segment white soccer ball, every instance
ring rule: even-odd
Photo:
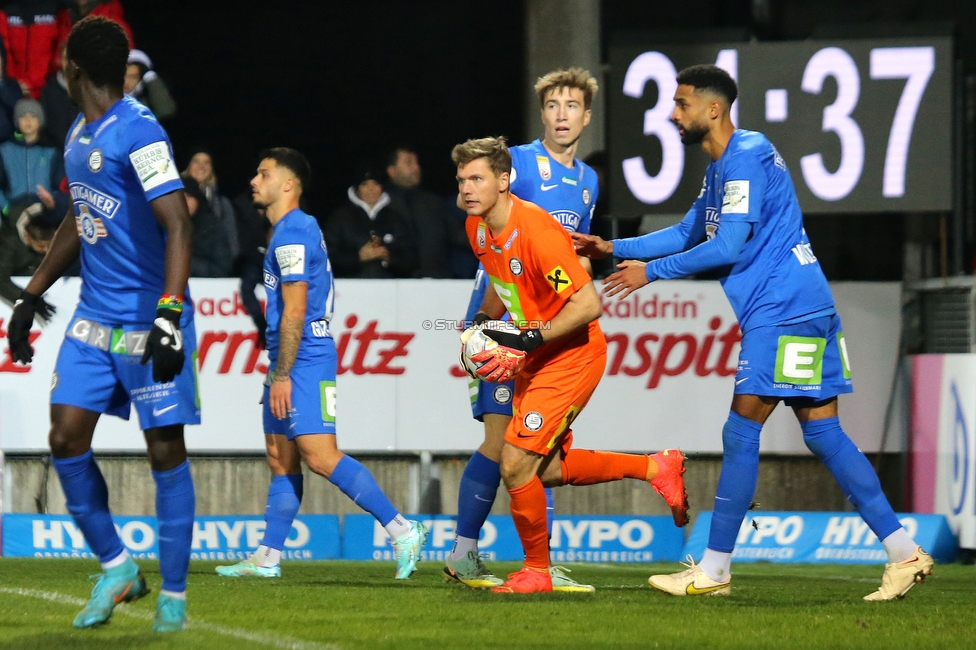
[[[461,357],[463,366],[467,374],[473,378],[484,379],[477,376],[476,371],[486,362],[473,362],[471,357],[497,346],[497,342],[485,334],[484,330],[489,329],[517,334],[521,331],[509,321],[492,320],[484,322],[477,328],[469,328],[462,334],[463,352]]]

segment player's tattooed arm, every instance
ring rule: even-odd
[[[291,282],[282,284],[282,295],[284,304],[279,327],[279,351],[275,369],[275,381],[283,381],[289,378],[291,370],[297,357],[304,328],[307,305],[307,292],[308,286],[306,282]]]
[[[181,296],[185,294],[190,271],[192,252],[192,225],[185,198],[181,189],[156,198],[149,202],[158,222],[167,232],[165,256],[164,294]]]
[[[28,293],[39,296],[43,295],[79,257],[81,245],[75,221],[72,207],[68,210],[51,243],[49,250],[38,267],[25,289]]]

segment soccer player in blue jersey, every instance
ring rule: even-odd
[[[313,472],[326,478],[382,524],[391,537],[397,563],[396,579],[408,579],[413,572],[428,534],[425,525],[402,517],[362,464],[338,450],[336,439],[336,379],[338,358],[330,327],[335,295],[333,275],[324,240],[316,220],[299,208],[302,191],[309,186],[311,171],[305,156],[292,149],[280,147],[263,151],[256,176],[250,181],[255,208],[264,209],[273,229],[264,264],[264,282],[267,295],[267,349],[271,364],[263,395],[263,420],[268,458],[273,475],[266,508],[266,529],[261,545],[248,559],[233,565],[216,567],[217,574],[229,577],[279,577],[281,551],[301,503],[303,491],[302,459]]]
[[[697,65],[679,73],[672,119],[685,145],[700,144],[711,159],[700,195],[680,224],[644,236],[608,242],[592,236],[574,236],[578,252],[593,257],[614,256],[627,259],[606,281],[605,293],[622,297],[654,280],[679,278],[715,268],[743,332],[731,411],[723,430],[723,460],[707,547],[701,562],[680,573],[650,576],[650,585],[673,595],[731,594],[730,566],[735,541],[756,489],[761,428],[781,400],[794,410],[808,448],[825,464],[846,495],[885,547],[889,558],[880,588],[864,598],[871,601],[897,599],[932,572],[933,559],[918,546],[901,525],[886,498],[871,464],[842,430],[839,420],[837,395],[853,391],[844,334],[831,291],[804,230],[801,211],[785,161],[763,134],[735,128],[728,112],[737,95],[737,85],[726,72],[713,65]]]
[[[598,90],[597,82],[587,71],[577,68],[550,72],[538,80],[534,88],[540,100],[544,137],[531,143],[511,148],[512,164],[510,187],[513,194],[545,209],[570,232],[589,232],[591,219],[598,196],[597,176],[594,170],[575,157],[581,134],[590,121],[592,100]],[[479,557],[478,542],[480,531],[492,507],[500,481],[499,463],[505,432],[512,417],[513,381],[495,385],[474,379],[469,383],[473,417],[485,425],[485,439],[465,468],[459,489],[456,539],[444,570],[447,578],[475,588],[488,588],[502,584],[502,580],[489,572]],[[482,306],[490,280],[480,264],[466,316],[466,323],[477,325],[488,319]],[[569,578],[562,567],[552,567],[553,587],[555,591],[594,591],[591,586],[579,584]],[[546,488],[550,527],[553,500],[551,488]],[[587,271],[592,273],[588,258],[581,258]]]
[[[184,425],[201,422],[195,375],[196,355],[192,304],[187,288],[191,254],[191,224],[168,136],[149,110],[122,92],[129,47],[124,30],[112,20],[93,16],[76,23],[67,41],[64,71],[68,93],[82,111],[67,136],[64,158],[73,206],[57,231],[49,251],[15,305],[8,332],[11,358],[25,364],[33,360],[28,331],[40,296],[81,256],[81,298],[59,353],[52,382],[50,442],[54,466],[63,488],[69,512],[104,568],[87,604],[74,620],[74,627],[85,628],[108,622],[117,603],[142,598],[148,591],[144,577],[118,537],[108,506],[106,484],[90,450],[95,427],[102,413],[128,418],[133,404],[143,428],[156,489],[161,587],[152,630],[163,632],[182,630],[186,620],[185,593],[195,507],[194,489],[184,442]]]

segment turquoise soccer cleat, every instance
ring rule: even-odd
[[[180,631],[186,628],[187,615],[186,614],[186,600],[181,598],[177,598],[163,594],[160,594],[157,601],[157,607],[152,628],[152,632],[173,632]]]
[[[280,563],[271,567],[263,567],[255,564],[252,557],[232,565],[224,566],[217,566],[215,570],[217,574],[226,577],[247,577],[276,578],[281,577]]]
[[[90,600],[83,610],[74,618],[73,627],[81,629],[92,627],[109,621],[116,605],[122,602],[130,602],[142,597],[149,593],[145,580],[135,562],[130,557],[123,564],[106,570],[101,574],[97,574],[98,580],[92,591]]]
[[[428,534],[428,529],[420,522],[412,521],[410,532],[391,542],[394,548],[397,567],[395,578],[401,580],[408,579],[416,569],[416,565],[420,557],[420,553],[426,541]]]

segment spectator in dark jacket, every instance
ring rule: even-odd
[[[391,207],[409,218],[417,238],[419,266],[416,272],[416,277],[452,278],[452,250],[459,247],[470,255],[470,249],[462,225],[447,213],[440,197],[420,187],[422,173],[417,154],[408,147],[398,147],[389,153],[386,170],[389,183],[385,188],[391,199]]]
[[[225,232],[221,228],[201,191],[197,182],[186,173],[180,176],[184,186],[184,193],[193,229],[193,255],[191,261],[191,277],[229,277],[232,266],[232,260]]]
[[[24,98],[17,103],[15,109],[15,119],[18,129],[13,140],[0,144],[0,208],[6,215],[10,202],[25,200],[33,203],[37,198],[38,185],[49,192],[57,190],[64,175],[63,159],[59,148],[44,142],[41,138],[45,115],[41,106],[36,100]]]
[[[184,172],[196,180],[212,211],[221,227],[225,231],[230,247],[232,259],[236,258],[240,250],[239,240],[236,223],[236,215],[231,201],[225,196],[220,193],[216,175],[214,171],[213,158],[207,149],[198,147],[192,151],[188,165]]]
[[[18,82],[6,74],[6,60],[7,56],[1,40],[0,42],[0,142],[9,140],[13,137],[14,129],[13,112],[17,101],[24,98],[23,90]]]
[[[0,36],[3,40],[7,51],[6,74],[18,82],[26,95],[37,98],[48,76],[56,71],[60,61],[58,49],[70,30],[71,26],[67,12],[60,8],[58,0],[22,0],[7,3],[0,12]]]
[[[148,56],[142,50],[131,50],[128,58],[128,62],[124,79],[123,91],[150,109],[157,120],[164,121],[176,114],[177,106],[167,86],[154,70],[152,62]]]
[[[412,277],[417,268],[418,260],[416,240],[409,218],[396,211],[390,204],[390,197],[383,189],[381,173],[364,165],[355,176],[354,184],[347,190],[348,202],[334,211],[326,222],[323,229],[330,260],[336,277],[371,278],[401,278]]]
[[[263,265],[269,239],[270,224],[267,220],[265,210],[254,208],[252,194],[248,191],[235,198],[233,205],[237,218],[240,252],[235,261],[235,273],[240,279],[240,287],[241,301],[254,322],[260,347],[266,347],[265,332],[267,324],[262,306],[255,293],[256,286],[263,285]]]
[[[59,69],[56,73],[50,75],[41,92],[40,99],[45,115],[45,121],[44,130],[53,144],[63,148],[69,131],[79,112],[79,107],[68,97],[66,82],[63,72]],[[61,57],[64,58],[66,47],[62,46],[61,51]]]

